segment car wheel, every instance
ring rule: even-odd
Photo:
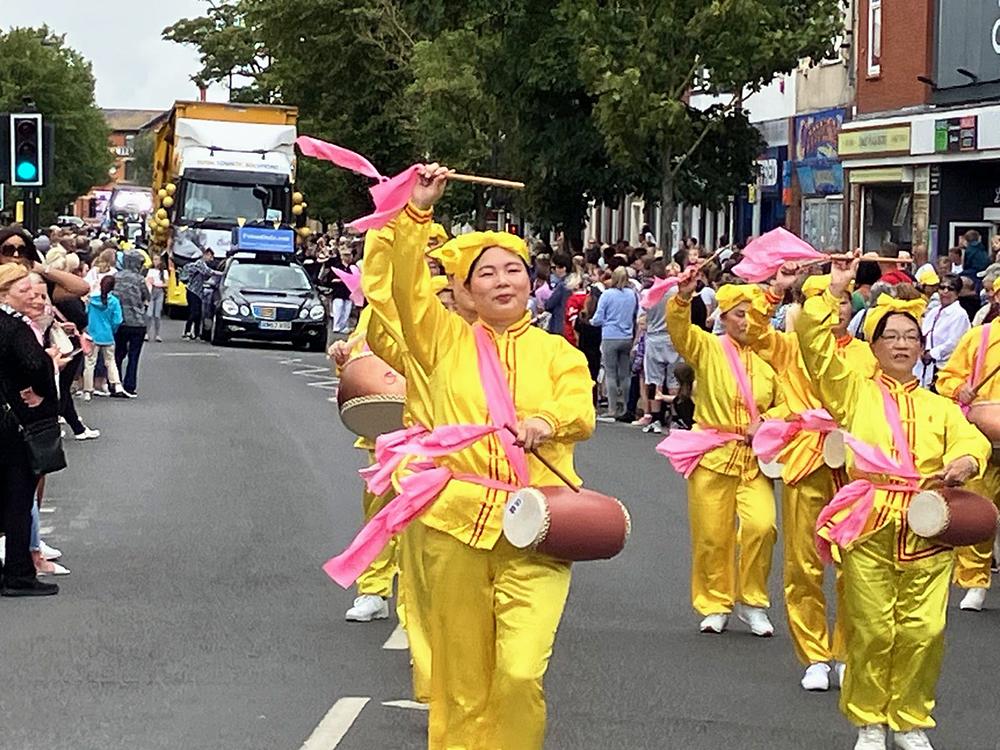
[[[222,325],[217,316],[213,318],[210,337],[210,341],[213,345],[222,346],[228,343],[229,338],[226,334],[222,332]]]

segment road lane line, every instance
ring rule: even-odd
[[[220,357],[220,353],[210,352],[165,352],[163,353],[158,353],[154,356],[165,357],[212,357],[216,358]]]
[[[418,702],[406,699],[407,700],[395,700],[382,702],[382,706],[413,710],[426,711],[430,710],[428,704]]]
[[[336,748],[370,700],[368,697],[348,697],[337,700],[299,750],[332,750]]]
[[[401,625],[397,625],[383,646],[383,650],[408,650],[409,646],[407,634]]]

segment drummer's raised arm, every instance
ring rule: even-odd
[[[946,397],[956,399],[958,391],[973,378],[976,357],[982,333],[981,327],[975,327],[966,332],[959,341],[954,351],[948,359],[946,363],[938,372],[936,383],[937,392]]]

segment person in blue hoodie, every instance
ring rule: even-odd
[[[86,355],[84,371],[84,401],[90,401],[94,391],[94,374],[98,357],[102,357],[107,370],[109,387],[112,397],[127,398],[123,390],[115,358],[115,332],[123,322],[123,315],[120,301],[111,293],[115,286],[115,276],[106,276],[100,280],[100,290],[89,298],[87,332],[93,341],[93,349]]]
[[[981,288],[982,281],[978,274],[986,269],[990,264],[989,254],[981,240],[981,234],[972,228],[963,235],[965,245],[964,250],[961,275],[970,278],[976,286],[977,293]]]

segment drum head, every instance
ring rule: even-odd
[[[758,461],[761,473],[768,478],[773,479],[780,479],[784,468],[784,464],[777,461],[765,462],[761,459],[758,459]]]
[[[824,463],[830,468],[838,469],[843,467],[846,462],[846,447],[842,430],[834,430],[826,435],[823,446],[823,453]]]
[[[373,440],[380,435],[403,428],[404,398],[395,396],[366,396],[350,400],[344,404],[341,410],[341,418],[344,425],[354,434]]]
[[[944,532],[948,528],[950,517],[947,503],[941,494],[932,490],[928,490],[918,493],[912,500],[907,513],[907,521],[912,531],[919,536],[927,538],[933,538]]]
[[[512,546],[522,549],[532,547],[541,542],[548,531],[549,521],[548,507],[544,494],[533,488],[523,488],[512,495],[506,506],[503,523],[503,533]]]

